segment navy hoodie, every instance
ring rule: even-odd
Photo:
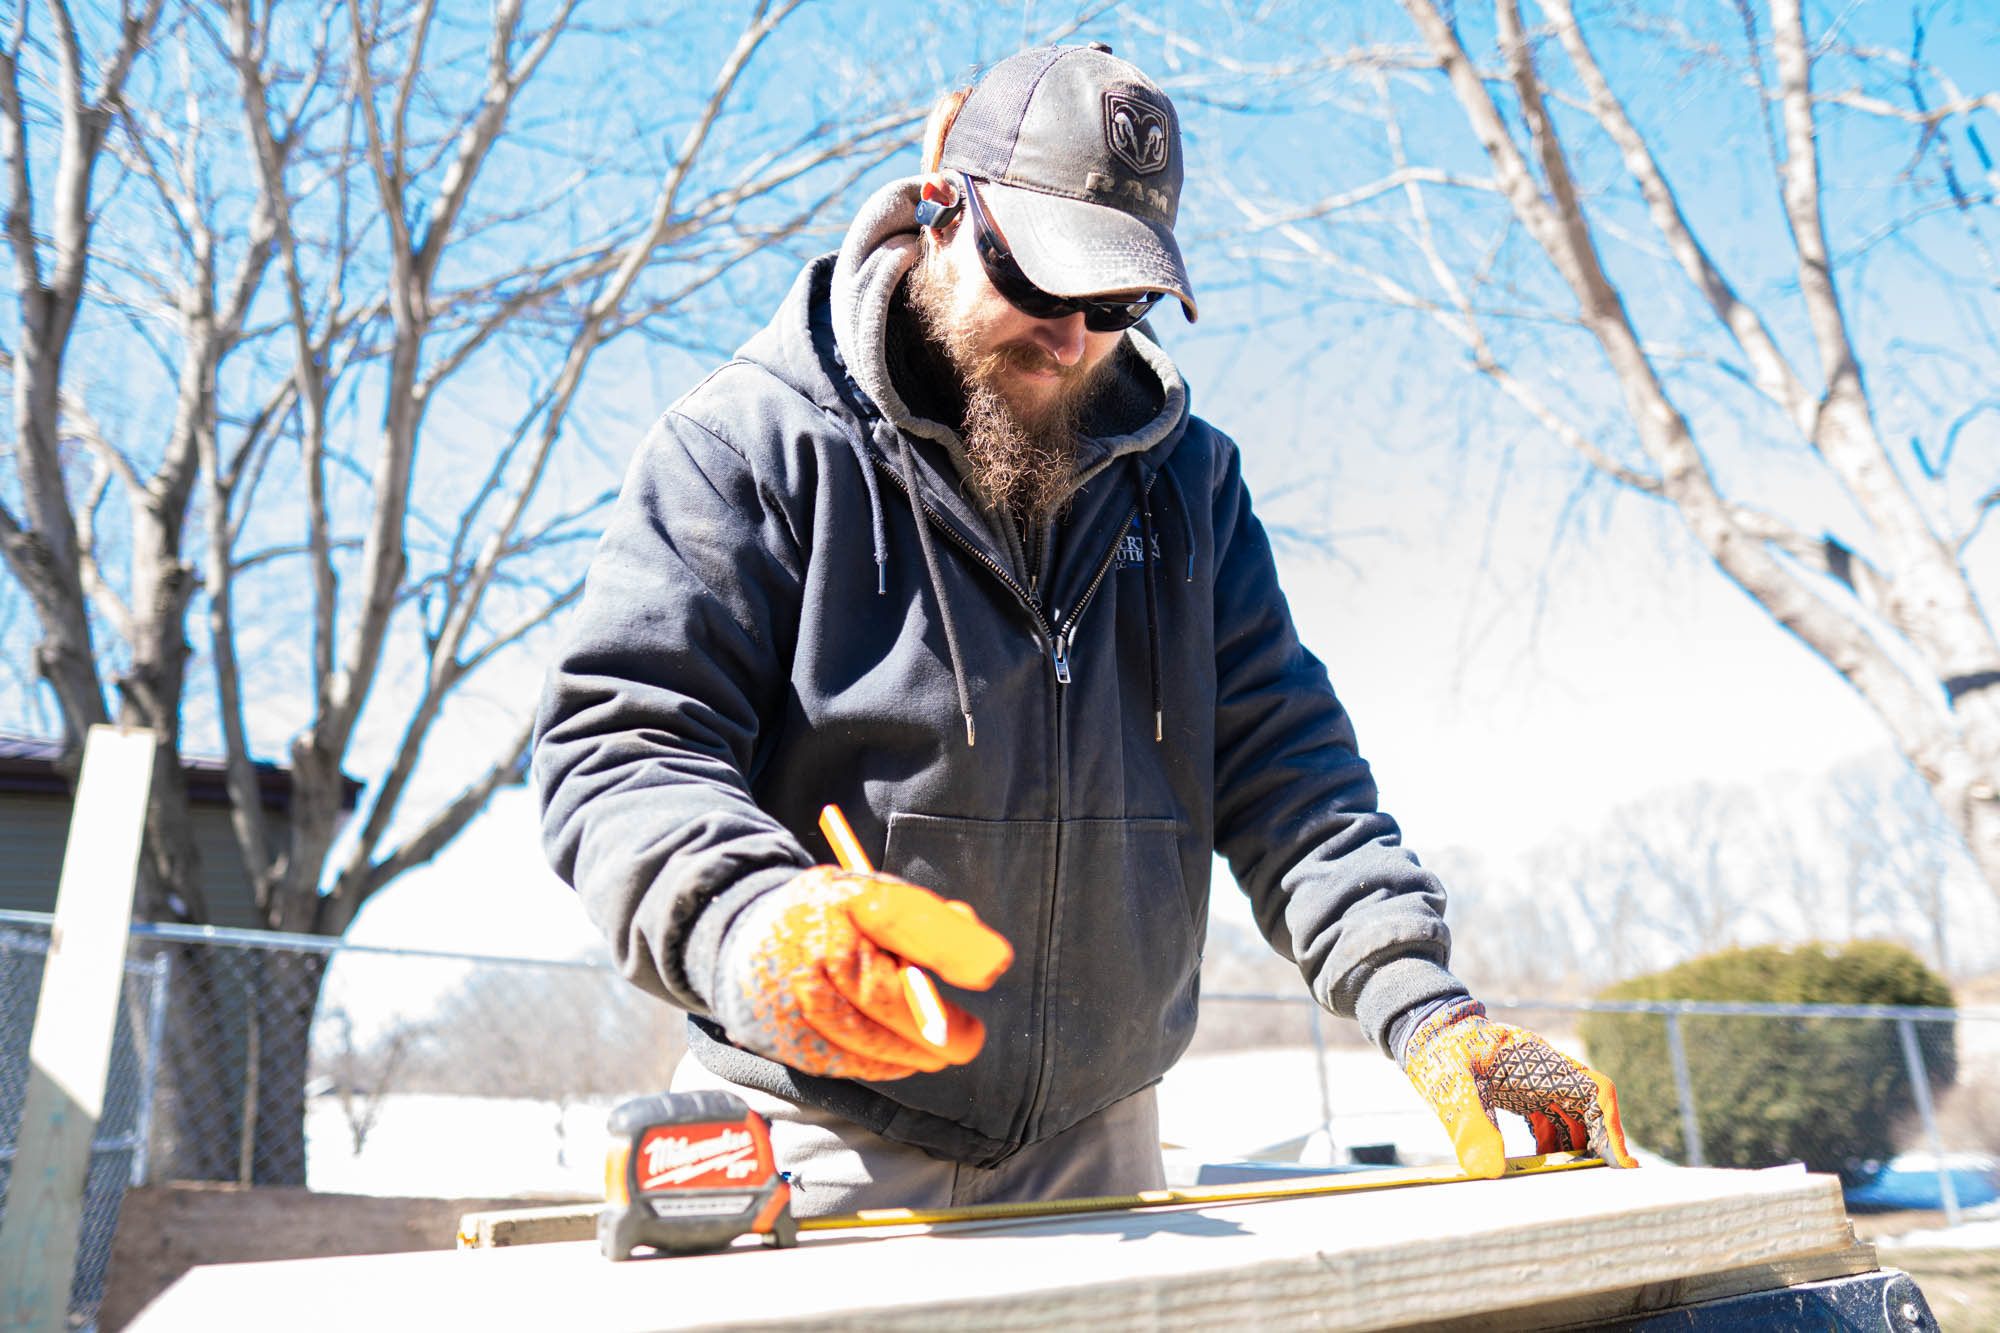
[[[1231,440],[1189,413],[1186,385],[1142,326],[1124,340],[1110,419],[1089,422],[1071,495],[1058,521],[1028,534],[966,485],[959,436],[904,402],[886,352],[896,290],[917,253],[914,179],[878,191],[834,255],[806,267],[770,325],[666,413],[638,449],[543,693],[533,760],[548,856],[606,935],[627,978],[690,1012],[695,1053],[716,1074],[835,1112],[941,1157],[988,1166],[1157,1081],[1185,1049],[1194,1028],[1212,854],[1224,853],[1270,945],[1298,964],[1315,999],[1385,1048],[1413,1014],[1464,989],[1449,972],[1442,888],[1401,845],[1322,666],[1299,642]],[[878,868],[971,904],[1017,951],[992,991],[949,996],[986,1023],[987,1045],[970,1065],[878,1083],[812,1077],[733,1046],[708,1014],[723,937],[745,905],[831,855],[815,827],[825,803],[840,803]]]

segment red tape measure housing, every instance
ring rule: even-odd
[[[773,1173],[774,1165],[766,1137],[753,1133],[741,1120],[725,1123],[655,1126],[644,1131],[636,1148],[634,1165],[637,1191],[643,1194],[662,1189],[724,1188],[761,1182]]]

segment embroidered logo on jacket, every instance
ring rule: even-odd
[[[1137,518],[1117,545],[1112,566],[1114,570],[1137,566],[1145,564],[1145,548]],[[1155,535],[1152,545],[1152,557],[1156,562],[1160,556],[1158,539]]]

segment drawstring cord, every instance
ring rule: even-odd
[[[942,570],[919,492],[912,445],[907,434],[898,430],[902,479],[910,494],[928,577],[936,599],[966,733],[968,748],[976,747],[976,731],[961,648],[945,591]],[[1164,741],[1164,699],[1156,565],[1157,535],[1148,477],[1137,458],[1133,460],[1140,498],[1141,546],[1151,700],[1156,742]],[[874,559],[878,570],[878,595],[886,592],[887,541],[878,483],[858,438],[851,445],[869,494]],[[1186,579],[1193,580],[1194,542],[1191,517],[1171,470],[1162,468],[1152,479],[1164,474],[1180,513],[1188,551]]]
[[[1155,560],[1155,538],[1150,490],[1147,478],[1135,460],[1135,470],[1139,472],[1142,570],[1144,584],[1152,710],[1155,722],[1155,742],[1163,741],[1163,704],[1161,656],[1157,604]]]
[[[966,731],[968,748],[975,747],[976,737],[968,687],[956,631],[950,612],[939,562],[918,486],[911,444],[907,432],[897,431],[901,447],[901,462],[904,481],[910,495],[918,534],[933,593],[937,601]]]
[[[874,560],[877,566],[878,580],[878,595],[886,595],[886,566],[888,557],[885,520],[880,498],[879,485],[859,437],[850,435],[849,441],[868,493],[870,508]]]
[[[1187,555],[1186,581],[1192,582],[1194,578],[1195,537],[1190,508],[1186,503],[1178,483],[1170,469],[1163,467],[1155,476],[1164,476],[1173,494],[1174,503],[1181,516]]]

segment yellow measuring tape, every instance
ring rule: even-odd
[[[1049,1217],[1092,1212],[1124,1211],[1195,1204],[1252,1202],[1470,1181],[1471,1177],[1453,1165],[1336,1173],[1303,1177],[1281,1183],[1177,1187],[1123,1195],[1036,1202],[996,1203],[936,1209],[877,1209],[797,1220],[798,1231],[831,1231]],[[1604,1166],[1600,1158],[1577,1154],[1559,1153],[1507,1159],[1503,1177],[1566,1171]]]

